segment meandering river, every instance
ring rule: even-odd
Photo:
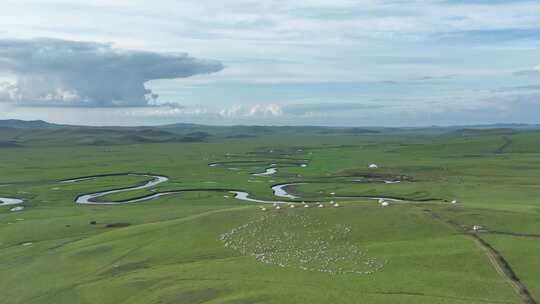
[[[151,177],[152,179],[142,185],[104,191],[81,195],[76,198],[76,203],[81,204],[108,204],[131,203],[138,202],[152,199],[166,194],[163,193],[157,193],[153,195],[138,199],[130,200],[122,202],[96,202],[95,199],[112,194],[125,192],[149,188],[151,188],[169,180],[169,178],[165,176],[133,173],[125,175],[132,176]],[[61,181],[64,182],[75,182],[89,180],[91,177],[86,177],[82,178],[79,178]]]
[[[0,206],[4,206],[11,205],[20,204],[24,202],[22,199],[15,198],[1,197],[0,198]]]
[[[232,189],[209,188],[186,189],[157,192],[156,189],[152,189],[155,193],[131,199],[120,201],[101,201],[97,199],[103,197],[113,194],[134,191],[144,189],[154,188],[160,184],[167,182],[169,178],[165,176],[145,173],[116,173],[100,175],[80,177],[58,181],[65,184],[74,183],[92,180],[102,177],[113,176],[133,176],[146,177],[151,179],[141,184],[130,187],[125,187],[84,194],[77,196],[75,200],[76,204],[85,204],[108,205],[134,203],[142,202],[152,200],[163,196],[175,194],[183,192],[227,192],[234,194],[234,198],[240,200],[259,203],[289,203],[294,200],[300,199],[300,197],[289,192],[291,187],[306,184],[309,182],[299,182],[278,184],[271,187],[273,194],[276,198],[287,199],[285,200],[264,200],[253,198],[249,192]],[[342,199],[360,198],[380,200],[378,201],[402,202],[399,198],[382,197],[344,196],[337,196],[333,192],[331,198]],[[23,199],[0,197],[0,206],[19,204],[23,203]],[[272,164],[261,173],[251,174],[257,176],[268,176],[277,172],[276,164]],[[383,181],[386,183],[396,183],[400,181]]]

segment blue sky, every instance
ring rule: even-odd
[[[496,123],[538,123],[540,115],[540,1],[470,0],[385,0],[230,1],[119,0],[115,1],[9,0],[4,3],[0,27],[0,89],[0,118],[43,119],[60,123],[133,125],[181,122],[213,124],[256,124],[275,125],[294,124],[372,126],[417,126]]]

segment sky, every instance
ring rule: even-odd
[[[502,123],[540,123],[540,1],[514,0],[316,0],[293,1],[273,0],[186,0],[182,1],[164,0],[93,0],[3,0],[0,22],[0,119],[40,119],[57,123],[92,125],[153,125],[174,123],[274,125],[395,126],[463,125]]]

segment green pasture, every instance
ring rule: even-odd
[[[80,130],[42,131],[30,135],[18,130],[16,135],[27,139],[18,147],[0,148],[0,197],[17,197],[25,200],[23,211],[11,212],[12,206],[0,206],[0,303],[389,303],[523,303],[506,277],[499,272],[484,250],[467,234],[475,224],[484,228],[478,235],[493,246],[507,261],[534,298],[540,299],[540,258],[537,254],[540,242],[540,131],[527,131],[499,134],[495,132],[390,132],[359,134],[309,132],[304,129],[277,134],[257,129],[250,130],[249,137],[235,136],[248,131],[232,128],[215,131],[203,141],[132,142],[91,144],[109,133],[94,132],[79,134]],[[118,193],[103,197],[97,201],[120,201],[167,191],[191,190],[140,203],[112,205],[80,205],[73,203],[77,195],[139,185],[149,180],[139,176],[110,176],[72,183],[59,183],[63,179],[113,173],[148,173],[168,176],[170,180],[154,188]],[[259,204],[234,199],[227,189],[247,191],[257,199],[276,200],[271,190],[272,185],[289,182],[305,182],[288,189],[308,202],[325,202],[324,208],[283,205],[279,211],[270,204],[264,212]],[[399,197],[402,201],[383,208],[372,197]],[[251,174],[264,171],[270,164],[277,164],[278,174],[258,177]],[[140,136],[165,138],[171,134],[144,131]],[[15,138],[14,134],[1,129],[0,137]],[[328,200],[339,201],[341,208],[330,207]],[[193,134],[168,130],[183,138]],[[66,144],[66,138],[78,139],[71,146]],[[400,183],[386,184],[382,181],[398,179]],[[379,164],[379,169],[368,169],[370,163]],[[124,136],[119,130],[110,140]]]

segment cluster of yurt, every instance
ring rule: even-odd
[[[308,208],[312,207],[312,205],[305,202],[300,202],[302,203],[289,203],[287,204],[289,208],[293,209],[300,205],[304,208]],[[282,204],[276,202],[272,203],[272,205],[273,209],[278,210],[282,209],[281,205],[285,204],[285,202],[281,203]],[[336,208],[341,207],[341,205],[333,200],[331,200],[328,205]],[[314,206],[316,205],[317,208],[325,208],[325,204],[321,203],[316,203]],[[266,211],[270,210],[267,207],[263,206],[259,208],[262,211]]]

